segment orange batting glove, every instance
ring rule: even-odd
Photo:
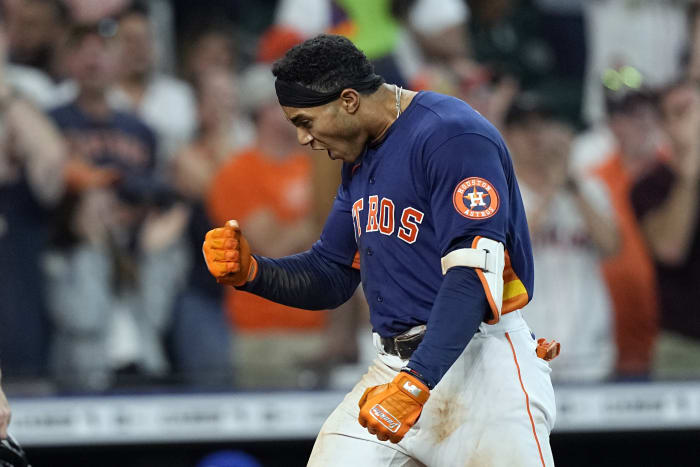
[[[358,420],[361,425],[367,428],[370,433],[376,435],[379,440],[384,441],[389,440],[393,443],[398,443],[418,419],[430,394],[429,388],[417,378],[406,372],[400,372],[391,383],[381,385],[368,388],[359,401],[360,412]]]
[[[549,341],[543,338],[539,338],[537,341],[538,344],[536,349],[536,353],[538,357],[546,361],[551,361],[559,355],[561,344],[555,340]]]
[[[241,286],[253,279],[257,273],[257,261],[251,256],[249,244],[241,232],[237,220],[228,220],[224,227],[212,229],[206,234],[202,249],[205,261],[210,273],[215,277],[218,283],[235,286]]]

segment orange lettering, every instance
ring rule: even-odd
[[[393,234],[394,230],[394,217],[395,207],[393,201],[387,198],[382,198],[381,202],[380,211],[380,222],[379,229],[381,233],[385,235],[389,235]]]
[[[414,243],[416,241],[419,231],[418,224],[421,224],[424,216],[422,212],[410,207],[403,209],[401,220],[401,226],[398,230],[398,237],[404,241],[410,244]]]
[[[367,232],[374,232],[379,229],[378,216],[378,195],[370,195],[368,202],[369,206],[368,219],[366,229]]]
[[[356,239],[360,237],[362,232],[360,223],[359,212],[363,209],[364,199],[360,198],[353,204],[352,211],[352,217],[355,225],[356,231]]]

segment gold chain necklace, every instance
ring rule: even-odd
[[[395,91],[396,107],[397,113],[396,118],[400,117],[401,111],[401,105],[402,87],[400,86],[396,86],[395,84]]]

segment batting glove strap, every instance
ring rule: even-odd
[[[434,386],[428,383],[426,379],[422,374],[415,370],[411,368],[407,367],[404,367],[399,371],[407,373],[416,378],[431,390],[432,390]]]

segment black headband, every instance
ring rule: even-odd
[[[318,92],[294,82],[285,81],[277,78],[275,82],[275,88],[280,105],[297,108],[303,108],[314,107],[324,105],[338,99],[344,89],[351,88],[359,92],[375,89],[384,82],[383,77],[373,74],[361,81],[342,86],[337,90],[328,92]]]

